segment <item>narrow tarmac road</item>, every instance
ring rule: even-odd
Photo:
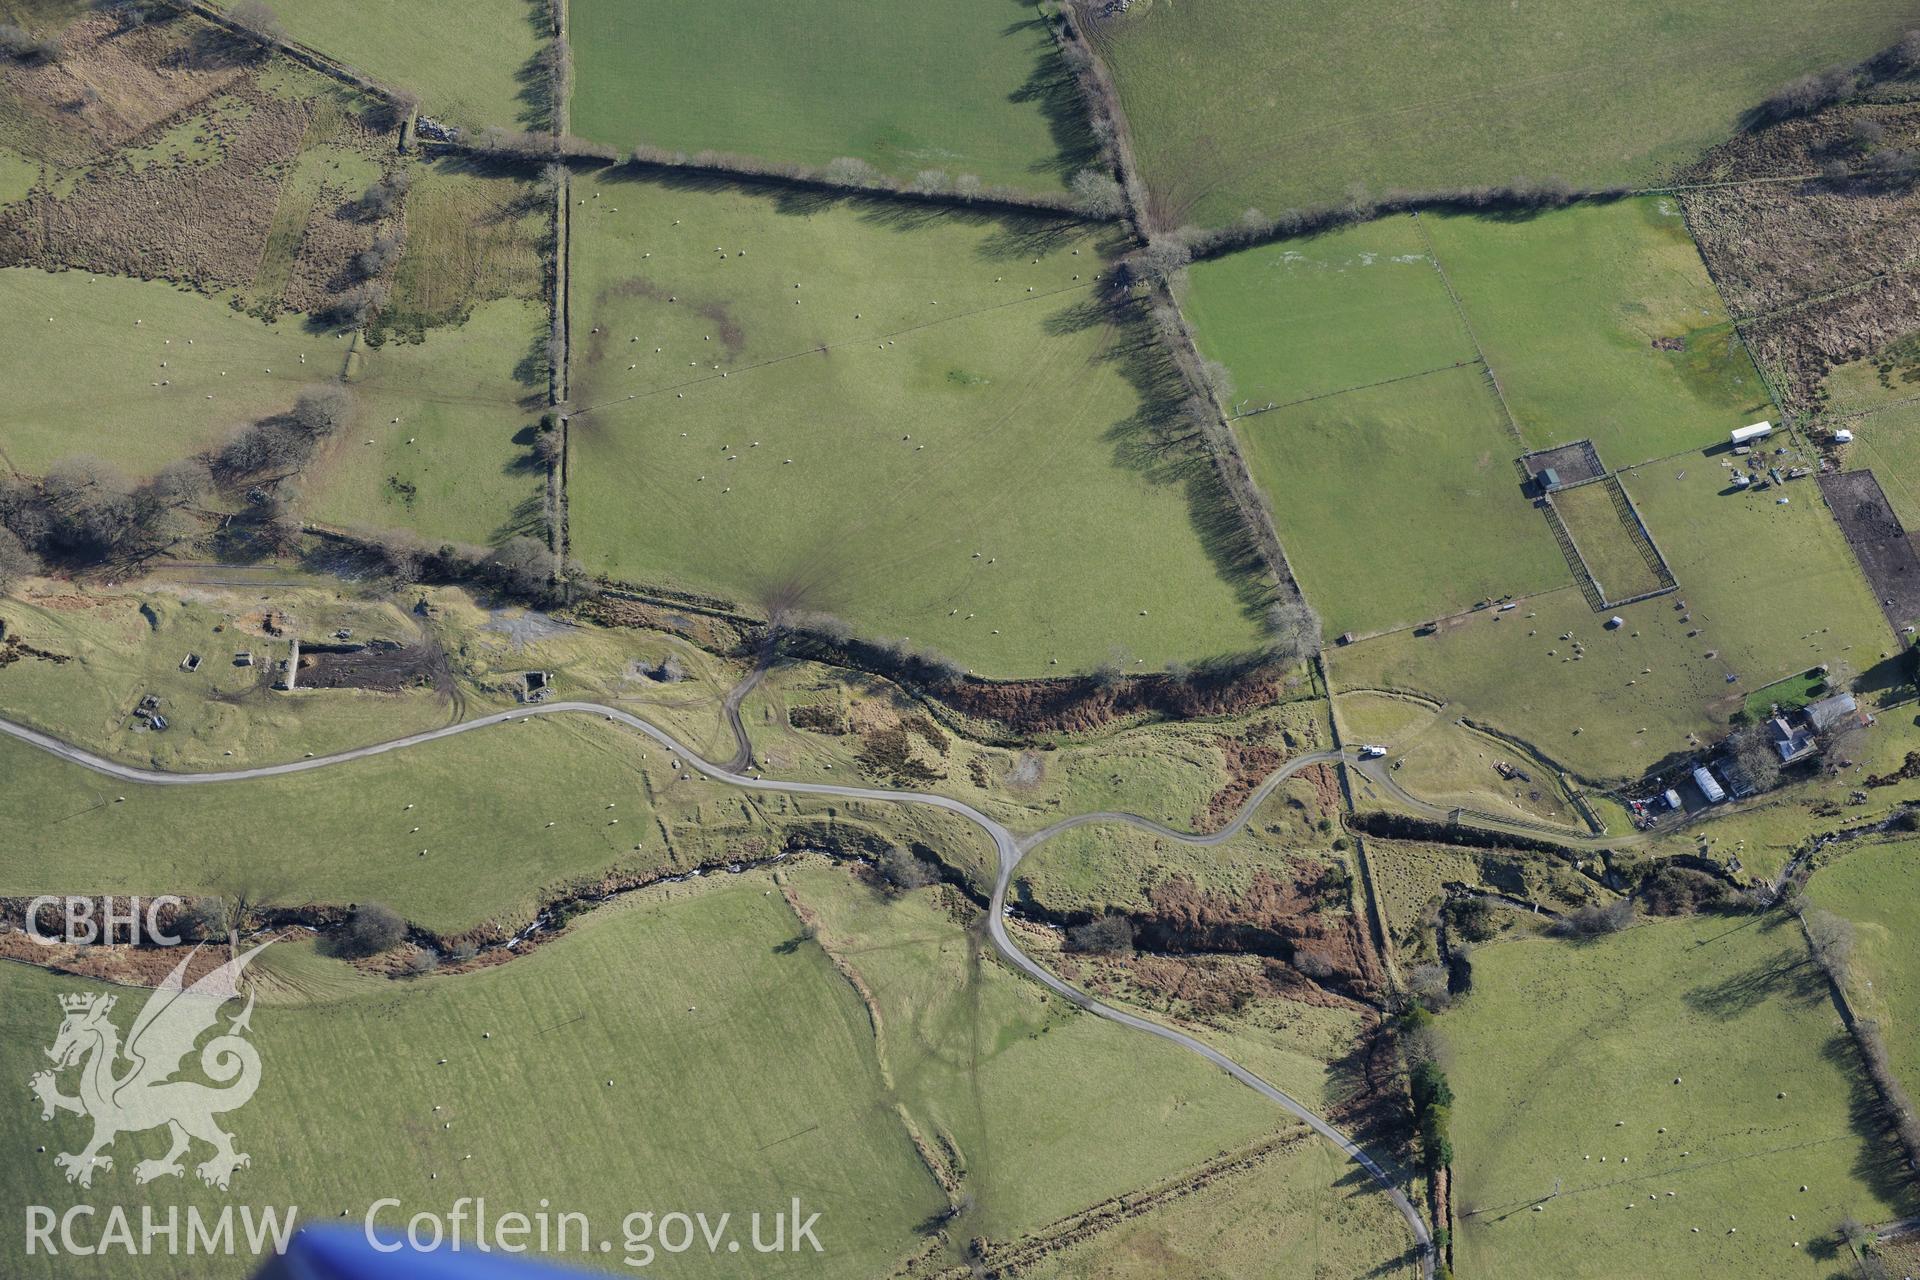
[[[0,732],[104,776],[138,784],[168,786],[204,785],[302,773],[372,757],[445,738],[549,714],[592,714],[632,729],[686,760],[690,768],[715,781],[752,791],[818,795],[942,809],[967,819],[990,835],[998,854],[998,872],[990,903],[988,930],[994,948],[1005,960],[1078,1007],[1094,1015],[1170,1042],[1197,1054],[1300,1119],[1334,1145],[1378,1183],[1407,1222],[1414,1237],[1423,1280],[1433,1280],[1433,1239],[1421,1214],[1385,1167],[1313,1110],[1232,1059],[1181,1031],[1102,1003],[1059,978],[1020,949],[1005,927],[1006,893],[1016,868],[1032,849],[1061,832],[1099,821],[1134,825],[1168,839],[1203,846],[1217,845],[1239,833],[1271,792],[1303,768],[1342,760],[1357,764],[1342,751],[1320,751],[1293,758],[1265,780],[1226,826],[1207,834],[1183,833],[1138,815],[1099,812],[1070,818],[1023,837],[970,804],[940,795],[838,784],[768,779],[743,773],[752,760],[735,700],[728,707],[744,748],[725,764],[711,763],[658,727],[623,710],[591,702],[564,701],[522,707],[325,756],[235,770],[175,773],[126,766],[22,725],[0,718]],[[737,691],[743,697],[751,681]]]

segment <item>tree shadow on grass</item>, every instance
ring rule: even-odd
[[[1029,172],[1056,177],[1064,186],[1074,173],[1100,163],[1099,147],[1090,127],[1077,84],[1061,60],[1050,35],[1046,35],[1046,18],[1035,17],[1009,24],[1000,34],[1009,39],[1036,32],[1044,36],[1044,45],[1028,79],[1008,97],[1015,104],[1036,104],[1046,121],[1055,150],[1054,156],[1037,159],[1029,167]]]
[[[551,73],[548,52],[553,30],[548,12],[547,0],[529,0],[527,18],[539,47],[515,72],[517,112],[517,124],[525,130],[558,130],[560,105]]]
[[[1794,961],[1783,958],[1692,989],[1683,995],[1683,1001],[1691,1011],[1724,1021],[1739,1017],[1773,998],[1782,996],[1801,1001],[1811,1000],[1824,994],[1827,981],[1824,971],[1808,956]]]
[[[1846,1081],[1849,1128],[1861,1139],[1850,1168],[1853,1174],[1887,1204],[1897,1206],[1903,1215],[1912,1213],[1920,1201],[1904,1159],[1903,1150],[1883,1101],[1866,1070],[1857,1042],[1846,1032],[1836,1032],[1821,1045],[1821,1055]]]
[[[1134,388],[1140,404],[1136,412],[1107,429],[1116,464],[1141,475],[1155,485],[1178,485],[1183,491],[1193,529],[1220,577],[1231,587],[1245,616],[1256,620],[1272,601],[1273,592],[1260,546],[1222,480],[1210,444],[1201,431],[1196,413],[1211,413],[1210,407],[1196,405],[1170,349],[1152,333],[1139,299],[1107,299],[1092,305],[1077,302],[1050,317],[1049,333],[1065,334],[1089,327],[1096,321],[1112,326],[1112,337],[1097,360],[1113,365]]]
[[[517,503],[491,537],[490,541],[496,545],[516,536],[528,536],[544,541],[547,535],[547,513],[543,492],[535,491],[527,494]]]

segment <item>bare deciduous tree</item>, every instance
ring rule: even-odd
[[[1124,193],[1118,181],[1105,171],[1095,168],[1086,168],[1075,174],[1070,185],[1076,204],[1083,212],[1095,217],[1119,217],[1125,210]]]
[[[5,592],[22,579],[38,572],[40,567],[37,559],[10,528],[0,525],[0,593]]]
[[[876,861],[876,867],[886,886],[892,893],[907,893],[934,883],[936,877],[923,861],[905,847],[895,844],[889,846]]]
[[[1320,651],[1322,640],[1322,625],[1318,613],[1302,599],[1296,597],[1274,603],[1267,610],[1267,653],[1272,660],[1288,665],[1308,660]]]
[[[1782,765],[1778,752],[1774,745],[1771,730],[1764,724],[1753,724],[1741,728],[1730,737],[1728,745],[1740,769],[1755,788],[1761,791],[1769,790],[1779,782]]]
[[[824,180],[841,185],[864,186],[874,185],[879,179],[879,174],[869,162],[853,157],[838,157],[829,162],[822,171]]]
[[[381,276],[398,258],[402,249],[398,238],[391,234],[378,235],[370,246],[356,255],[353,266],[357,274],[366,280]]]
[[[226,15],[230,22],[258,41],[269,44],[283,41],[286,37],[284,24],[276,11],[263,0],[240,0],[227,8]]]
[[[395,168],[385,173],[365,190],[357,202],[357,208],[361,217],[369,221],[377,221],[397,212],[410,188],[412,179],[409,171],[404,168]]]

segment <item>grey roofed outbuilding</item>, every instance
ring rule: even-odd
[[[1807,704],[1805,710],[1808,719],[1816,731],[1823,732],[1836,723],[1857,714],[1857,702],[1851,693],[1841,692]]]

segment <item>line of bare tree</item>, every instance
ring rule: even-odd
[[[1062,61],[1073,80],[1087,113],[1088,125],[1107,173],[1089,169],[1075,179],[1076,184],[1084,182],[1087,190],[1076,189],[1076,196],[1084,200],[1113,198],[1115,216],[1130,217],[1140,237],[1148,237],[1149,194],[1133,156],[1130,137],[1116,87],[1102,60],[1085,40],[1069,12],[1048,17],[1047,26]]]
[[[1752,128],[1799,116],[1808,115],[1891,81],[1910,78],[1920,73],[1920,30],[1910,30],[1894,43],[1857,63],[1834,65],[1787,82],[1747,114],[1746,125]]]
[[[1855,938],[1852,921],[1810,904],[1797,890],[1786,898],[1785,907],[1799,919],[1813,957],[1826,974],[1842,1002],[1844,1020],[1858,1047],[1864,1067],[1880,1098],[1887,1117],[1902,1148],[1909,1170],[1920,1173],[1920,1113],[1892,1068],[1879,1021],[1854,1017],[1847,996],[1852,973]]]
[[[172,543],[186,529],[185,510],[202,500],[212,485],[206,462],[194,458],[172,464],[145,482],[133,483],[110,464],[92,456],[74,456],[55,463],[38,479],[17,475],[0,476],[0,526],[7,536],[0,540],[0,586],[37,571],[43,561],[107,562],[124,560],[157,551]]]

